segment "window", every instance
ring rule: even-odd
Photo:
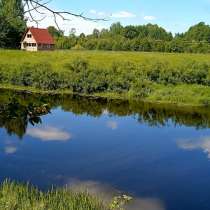
[[[36,43],[32,43],[32,47],[36,47]]]
[[[37,45],[34,43],[27,43],[27,45],[28,47],[35,46]],[[34,46],[34,44],[35,44],[35,45]]]
[[[32,38],[32,34],[27,34],[27,38]]]

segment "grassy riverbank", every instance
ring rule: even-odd
[[[108,93],[81,94],[77,94],[85,97],[102,98],[114,99],[133,100],[140,100],[143,102],[145,102],[157,104],[171,104],[182,107],[184,106],[197,107],[206,107],[210,105],[210,87],[201,86],[193,85],[189,86],[189,85],[172,86],[168,86],[154,85],[154,90],[149,96],[142,98],[133,98],[126,94]],[[73,93],[72,91],[68,90],[55,90],[57,91],[51,90],[42,90],[31,87],[27,87],[8,85],[0,85],[0,89],[5,90],[11,90],[29,92],[33,93],[48,94],[61,94],[68,95],[68,94],[72,95]]]
[[[210,105],[210,62],[209,55],[181,54],[142,53],[126,52],[66,51],[44,52],[33,53],[17,51],[6,51],[2,50],[0,53],[0,87],[5,88],[23,90],[28,90],[34,92],[61,93],[76,93],[81,95],[113,98],[134,99],[158,103],[171,103],[179,105],[204,106]]]
[[[37,189],[33,187],[28,185],[24,185],[6,181],[0,187],[0,209],[3,210],[34,210],[74,210],[104,210],[108,209],[101,201],[94,197],[86,193],[76,193],[67,189],[52,190],[47,192],[42,192]]]

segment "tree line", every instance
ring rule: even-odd
[[[210,53],[210,26],[202,22],[199,23],[189,28],[187,32],[173,35],[172,33],[168,32],[163,28],[155,24],[139,25],[135,26],[131,25],[127,26],[123,26],[118,22],[111,25],[110,29],[104,29],[100,30],[96,29],[93,30],[92,34],[86,35],[83,33],[79,35],[75,35],[75,33],[70,33],[69,36],[64,36],[63,32],[60,32],[53,27],[49,27],[49,31],[54,37],[56,41],[56,49],[74,49],[99,50],[122,51],[133,51],[154,52],[158,52],[197,53]]]

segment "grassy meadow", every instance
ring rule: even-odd
[[[150,53],[142,52],[129,52],[121,51],[123,52],[105,51],[88,51],[84,50],[78,51],[63,50],[51,52],[28,52],[13,50],[0,50],[0,64],[7,64],[9,63],[15,65],[20,65],[26,62],[35,63],[39,63],[50,62],[55,69],[62,68],[64,64],[65,64],[79,57],[80,58],[86,59],[93,65],[107,66],[111,66],[113,62],[133,62],[137,64],[154,61],[161,62],[166,62],[174,66],[177,66],[183,64],[183,62],[190,61],[205,62],[210,63],[210,54],[187,54],[179,53],[181,54],[175,53],[162,53],[148,52]]]
[[[112,98],[121,98],[141,100],[158,103],[171,103],[179,105],[210,106],[210,55],[206,54],[178,54],[156,53],[120,52],[98,51],[65,51],[43,52],[27,52],[12,50],[0,50],[0,84],[1,88],[28,90],[42,92],[77,93],[83,95],[91,95]]]

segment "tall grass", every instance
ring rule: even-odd
[[[94,197],[86,193],[76,193],[66,188],[51,190],[47,192],[43,192],[31,186],[15,183],[16,182],[5,181],[0,187],[0,209],[3,210],[104,210],[108,209],[101,201]]]

